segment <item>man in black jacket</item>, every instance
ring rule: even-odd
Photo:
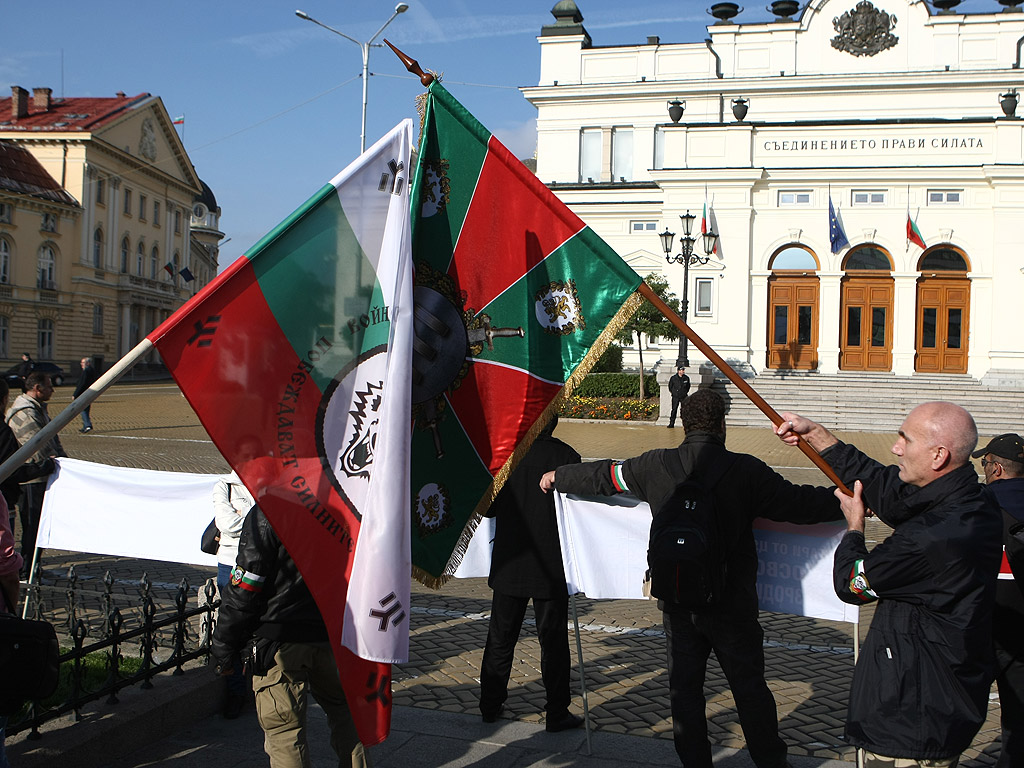
[[[480,709],[484,722],[495,722],[503,708],[515,649],[528,603],[532,597],[541,651],[542,678],[546,693],[546,731],[555,732],[577,727],[584,721],[570,712],[570,656],[567,631],[568,597],[555,514],[554,498],[539,489],[539,480],[545,472],[563,464],[579,463],[580,457],[576,451],[552,435],[558,419],[553,417],[510,476],[488,511],[488,515],[497,519],[488,584],[493,591],[489,629],[481,667]]]
[[[327,715],[333,748],[342,764],[358,768],[371,765],[360,741],[343,691],[325,623],[297,567],[258,506],[252,508],[243,525],[237,560],[228,586],[224,590],[211,650],[219,674],[231,674],[244,649],[253,648],[250,660],[258,719],[265,733],[265,747],[272,768],[299,768],[309,764],[306,736],[306,692],[311,693]]]
[[[853,490],[853,497],[840,496],[849,530],[835,553],[834,582],[838,597],[851,604],[878,603],[852,679],[845,739],[866,752],[866,766],[894,765],[895,759],[925,762],[930,766],[954,765],[986,719],[989,688],[993,677],[992,614],[1000,559],[1002,523],[1000,513],[984,492],[969,456],[977,443],[977,430],[971,414],[953,403],[933,402],[920,405],[905,418],[891,452],[899,458],[898,466],[885,466],[836,439],[824,426],[788,412],[775,432],[791,446],[802,436]],[[894,531],[869,552],[865,544],[864,523],[868,508]]]
[[[1001,731],[1001,749],[996,768],[1010,768],[1024,764],[1024,575],[1015,559],[1016,568],[1011,569],[1011,562],[1003,556],[997,587],[993,619],[994,645],[996,660],[996,680],[1000,705]],[[1004,550],[1010,556],[1019,544],[1010,533],[1011,527],[1024,523],[1024,438],[1013,432],[994,437],[987,445],[971,454],[975,458],[980,458],[988,492],[1002,510]]]
[[[668,384],[671,400],[671,409],[668,427],[674,429],[677,411],[680,409],[681,404],[687,397],[691,384],[689,377],[685,374],[685,367],[679,366],[677,370],[677,374],[670,378]]]
[[[667,636],[671,707],[676,750],[685,768],[711,768],[712,759],[707,730],[704,684],[707,660],[713,649],[731,688],[751,758],[759,768],[778,768],[787,765],[787,747],[778,734],[776,703],[765,679],[762,629],[758,621],[756,578],[758,563],[751,523],[758,517],[797,523],[813,523],[840,519],[839,505],[829,488],[791,484],[755,457],[726,450],[725,402],[712,390],[701,390],[684,400],[680,414],[686,437],[677,449],[654,450],[623,462],[603,461],[561,467],[544,475],[540,487],[564,492],[611,495],[627,491],[647,502],[656,514],[686,477],[702,477],[726,467],[724,476],[712,489],[719,524],[718,539],[727,559],[726,579],[721,602],[707,612],[693,613],[659,601]]]

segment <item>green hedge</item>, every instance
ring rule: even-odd
[[[639,376],[635,373],[592,373],[586,377],[574,394],[581,397],[639,397]],[[649,397],[657,395],[659,391],[656,374],[649,374],[644,377],[645,394]]]

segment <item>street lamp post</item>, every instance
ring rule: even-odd
[[[688,275],[690,265],[707,264],[715,250],[718,234],[711,230],[702,234],[704,256],[693,253],[693,247],[696,239],[691,234],[694,221],[696,217],[687,210],[686,214],[680,216],[684,232],[680,237],[681,253],[672,255],[672,251],[675,234],[667,229],[659,235],[667,263],[682,263],[684,267],[684,279],[681,305],[683,322],[688,322]],[[676,368],[689,366],[688,355],[688,338],[681,332],[679,340],[679,347]]]
[[[365,42],[361,42],[350,36],[319,21],[301,10],[295,10],[296,16],[320,26],[358,45],[362,55],[362,105],[361,120],[360,153],[366,150],[366,123],[368,96],[368,71],[369,51],[370,47],[383,47],[379,44],[374,45],[374,41],[395,18],[399,14],[403,13],[410,7],[404,2],[399,2],[395,7],[394,11],[387,21]]]

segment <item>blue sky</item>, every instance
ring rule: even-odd
[[[214,2],[139,3],[135,0],[0,0],[6,44],[0,54],[0,84],[53,88],[55,96],[108,96],[148,92],[161,97],[172,118],[184,114],[183,142],[199,174],[213,190],[223,211],[221,225],[228,241],[222,246],[221,267],[228,265],[358,155],[362,92],[360,47],[295,15],[296,8],[363,42],[387,20],[396,6],[391,0],[218,0]],[[383,35],[427,68],[439,71],[451,92],[520,158],[534,154],[536,112],[517,89],[538,81],[540,28],[553,21],[550,11],[556,0],[407,0],[410,9],[396,18]],[[658,34],[663,43],[701,41],[706,35],[708,0],[678,0],[631,3],[620,0],[576,0],[595,45],[634,44]],[[367,146],[405,117],[415,117],[414,99],[423,89],[389,50],[371,49]],[[771,19],[764,0],[754,0],[736,20],[750,22]],[[965,0],[961,11],[998,11],[995,0]]]

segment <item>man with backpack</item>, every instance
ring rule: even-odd
[[[830,488],[791,484],[756,457],[726,450],[725,402],[712,390],[700,390],[683,401],[680,416],[686,439],[676,449],[653,450],[623,462],[607,460],[560,467],[542,477],[541,488],[568,493],[613,495],[628,492],[649,503],[654,515],[649,556],[652,595],[658,596],[668,642],[668,665],[675,748],[686,768],[711,768],[712,758],[707,733],[704,685],[707,659],[713,649],[732,690],[750,756],[758,768],[778,768],[787,765],[787,747],[778,734],[776,703],[764,678],[763,631],[759,625],[756,580],[758,565],[752,523],[758,517],[797,523],[812,523],[843,519],[839,504]],[[692,554],[688,545],[697,542]]]

